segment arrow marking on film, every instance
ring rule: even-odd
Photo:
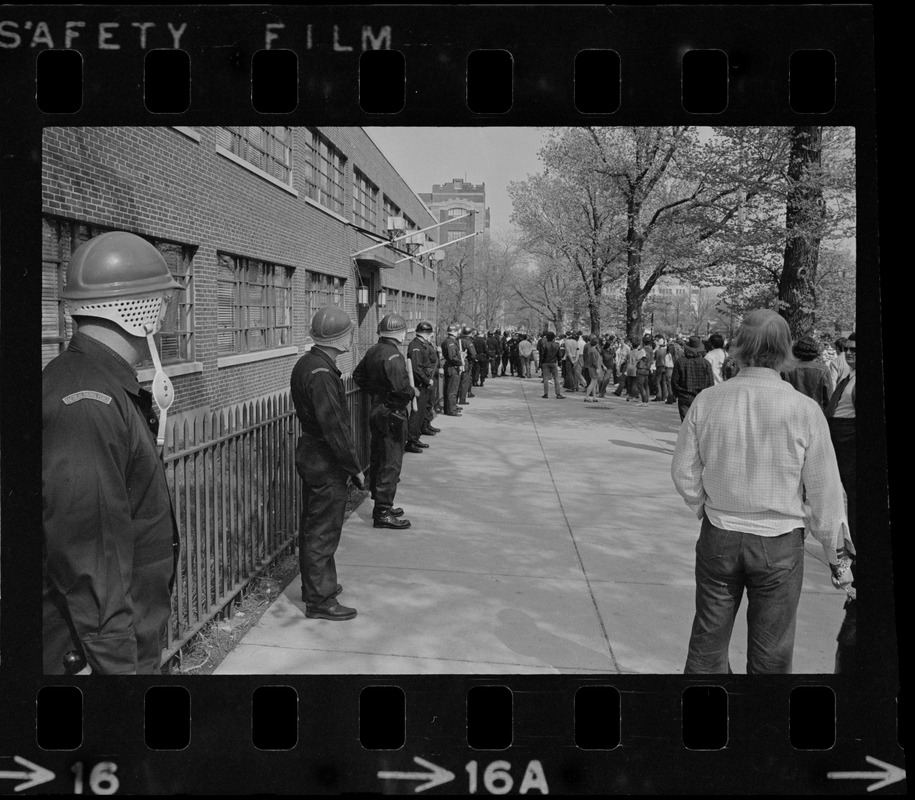
[[[14,791],[21,791],[53,780],[56,776],[53,772],[34,764],[23,758],[18,756],[14,756],[14,760],[23,767],[27,768],[27,772],[17,771],[0,771],[0,779],[26,780],[27,781],[14,787]]]
[[[831,779],[879,779],[867,787],[868,792],[879,789],[905,779],[906,775],[905,770],[866,755],[866,760],[872,765],[880,767],[882,771],[838,772],[827,772],[827,777]]]
[[[426,772],[411,772],[383,771],[378,773],[378,779],[411,780],[421,780],[426,782],[415,787],[415,793],[452,781],[455,777],[454,773],[419,757],[414,757],[414,762],[430,771]]]

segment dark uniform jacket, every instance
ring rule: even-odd
[[[89,337],[75,333],[66,351],[48,365],[42,375],[42,471],[44,558],[43,617],[44,673],[63,674],[62,659],[68,651],[81,649],[93,672],[104,674],[158,674],[171,606],[170,597],[179,537],[165,473],[155,440],[157,424],[150,393],[139,386],[135,370],[113,350]]]
[[[476,353],[476,360],[479,362],[485,362],[489,360],[488,346],[486,337],[481,335],[474,338],[473,342]]]
[[[459,343],[461,347],[465,352],[465,366],[469,369],[471,362],[476,361],[476,350],[472,339],[468,334],[463,336],[459,337]]]
[[[460,353],[460,345],[457,339],[452,335],[448,335],[443,341],[441,347],[446,374],[453,374],[459,371],[462,365],[462,361]]]
[[[357,475],[361,470],[359,458],[354,445],[344,386],[334,359],[319,349],[314,348],[299,359],[293,370],[291,378],[291,394],[298,418],[302,426],[301,457],[321,460],[336,466],[348,475]],[[297,451],[297,461],[301,455]]]
[[[494,335],[487,336],[487,348],[490,358],[493,358],[501,354],[501,339]]]
[[[388,338],[381,338],[378,343],[369,349],[354,371],[353,378],[357,385],[372,396],[373,403],[383,403],[392,409],[403,410],[415,395],[410,385],[404,357],[396,341]]]
[[[437,369],[438,358],[435,348],[418,334],[408,347],[408,356],[411,363],[415,385],[420,388],[426,388],[431,386],[434,380]]]

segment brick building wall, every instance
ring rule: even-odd
[[[358,270],[371,282],[371,306],[359,309],[356,304],[357,275],[350,254],[377,242],[354,226],[352,186],[355,168],[368,178],[386,196],[420,228],[435,222],[428,211],[361,128],[322,128],[317,131],[343,155],[343,207],[338,214],[306,196],[304,159],[311,133],[302,127],[290,130],[292,177],[288,185],[228,153],[226,130],[218,128],[46,128],[43,139],[43,201],[46,281],[43,296],[45,328],[52,333],[60,285],[56,278],[78,241],[108,229],[129,230],[192,257],[192,359],[166,366],[177,389],[174,412],[213,410],[286,389],[295,360],[309,347],[311,272],[343,280],[340,305],[363,326],[362,347],[374,340],[374,326],[386,310],[375,306],[377,289],[386,288],[399,297],[423,298],[423,310],[434,316],[435,274],[429,269],[409,261],[392,266],[402,256],[385,247],[372,251],[378,258]],[[228,356],[219,351],[218,322],[221,259],[240,258],[275,266],[277,274],[291,275],[291,340],[282,346]],[[68,337],[60,308],[60,337],[42,346],[46,362]],[[349,372],[360,351],[340,358],[341,370]]]

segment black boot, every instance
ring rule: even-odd
[[[411,526],[410,521],[393,515],[390,510],[386,510],[373,517],[373,528],[407,529]]]

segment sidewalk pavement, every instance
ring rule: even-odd
[[[358,608],[358,617],[345,623],[306,619],[298,576],[220,665],[215,674],[420,674],[683,673],[694,607],[694,549],[700,525],[677,493],[668,472],[680,422],[676,406],[653,402],[647,408],[612,396],[586,404],[580,391],[563,400],[543,399],[539,379],[489,378],[460,417],[438,416],[435,424],[442,429],[422,454],[406,454],[396,502],[413,524],[405,532],[372,528],[372,501],[366,500],[345,523],[337,558],[342,604]],[[831,673],[845,595],[832,587],[819,543],[808,537],[794,659],[794,673]],[[734,671],[746,672],[745,599],[730,644]]]

